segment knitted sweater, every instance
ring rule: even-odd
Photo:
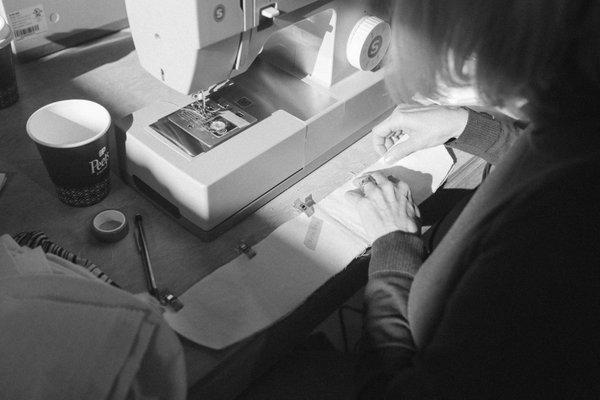
[[[374,241],[365,298],[367,308],[365,327],[370,351],[365,363],[363,397],[414,398],[600,398],[600,245],[600,195],[593,189],[600,176],[600,142],[594,135],[600,131],[599,121],[574,126],[532,129],[519,133],[515,126],[471,111],[465,132],[450,146],[476,154],[497,166],[475,194],[439,245],[423,263],[423,244],[418,236],[396,231]]]

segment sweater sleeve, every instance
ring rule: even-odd
[[[508,150],[527,125],[527,124],[521,121],[511,119],[507,117],[497,118],[485,112],[477,112],[467,108],[469,114],[467,124],[461,135],[457,138],[445,143],[449,147],[454,148],[480,157],[491,164],[496,164]]]
[[[369,279],[365,289],[365,311],[364,329],[365,351],[360,373],[360,385],[363,390],[361,398],[378,398],[376,391],[386,387],[376,382],[384,382],[391,378],[389,374],[409,364],[415,349],[407,319],[408,296],[413,278],[423,261],[424,251],[422,239],[417,235],[399,231],[395,231],[377,239],[373,244],[369,266]]]
[[[600,308],[600,276],[598,270],[600,259],[600,247],[591,245],[598,233],[600,200],[598,195],[590,194],[584,182],[591,181],[598,173],[583,169],[560,181],[551,181],[533,195],[517,200],[482,230],[476,253],[464,260],[469,264],[452,293],[444,300],[444,312],[432,335],[414,354],[410,364],[397,370],[388,381],[380,380],[376,398],[421,399],[445,398],[460,399],[535,398],[597,398],[600,392],[598,354],[600,343],[598,336]],[[557,204],[578,205],[564,208],[557,212]],[[528,204],[537,204],[533,213]]]

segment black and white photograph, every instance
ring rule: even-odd
[[[600,180],[600,0],[0,0],[0,400],[461,400],[600,400],[600,190],[595,189]]]

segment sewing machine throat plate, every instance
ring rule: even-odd
[[[177,146],[187,154],[193,157],[210,150],[236,135],[256,122],[256,118],[225,99],[209,97],[205,103],[199,100],[192,103],[162,118],[149,126]]]

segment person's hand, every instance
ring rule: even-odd
[[[372,129],[372,136],[375,149],[380,155],[384,155],[384,160],[389,163],[395,162],[416,151],[442,144],[451,139],[456,138],[463,132],[468,120],[468,111],[462,108],[437,106],[419,107],[398,106],[390,116]]]
[[[371,243],[378,238],[391,232],[399,230],[409,233],[420,234],[420,213],[412,198],[409,186],[403,182],[395,182],[378,172],[373,172],[365,176],[356,179],[354,183],[357,188],[346,192],[345,196],[357,209],[368,237]]]

